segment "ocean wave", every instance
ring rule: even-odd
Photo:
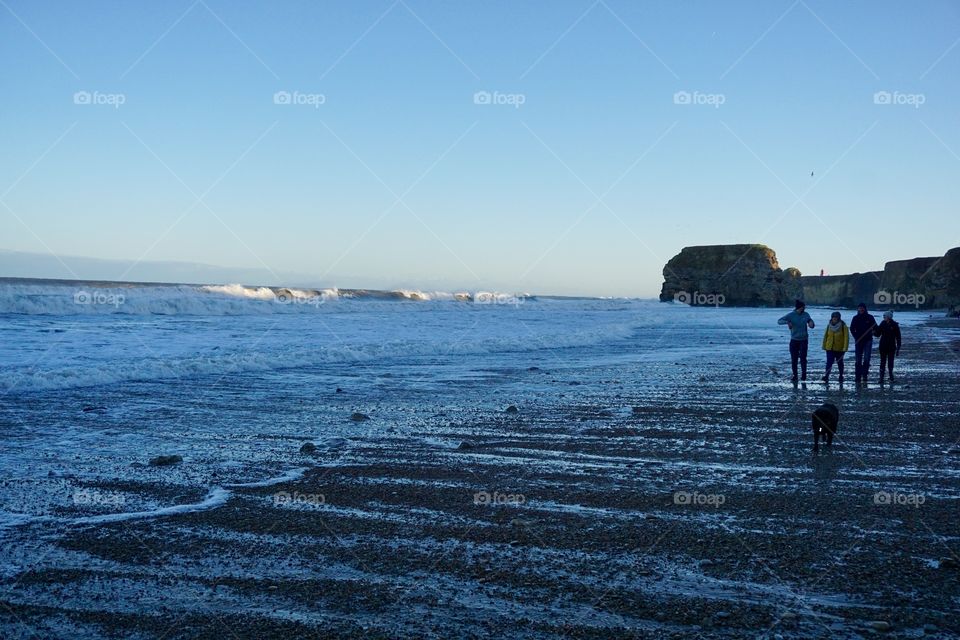
[[[635,328],[633,322],[612,325],[572,328],[539,335],[521,334],[465,338],[461,335],[436,336],[429,341],[420,339],[382,340],[353,343],[308,344],[295,350],[289,349],[289,344],[259,344],[253,348],[219,348],[180,355],[164,354],[162,345],[158,344],[135,358],[125,357],[120,349],[107,352],[101,359],[83,358],[46,364],[10,367],[0,381],[0,393],[48,391],[115,384],[125,382],[186,379],[214,375],[220,376],[332,365],[374,362],[392,358],[441,357],[467,357],[493,353],[548,352],[629,338]]]
[[[214,284],[206,285],[71,281],[50,281],[11,279],[0,279],[0,314],[43,315],[253,315],[315,312],[325,305],[349,300],[358,301],[451,302],[482,304],[519,304],[536,300],[528,294],[510,294],[483,291],[471,292],[429,292],[403,289],[390,291],[357,289],[272,287],[235,284]]]

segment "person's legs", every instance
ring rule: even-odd
[[[840,351],[835,352],[836,361],[839,375],[839,379],[842,383],[844,372],[844,352]]]
[[[859,382],[861,378],[862,374],[862,366],[863,352],[862,343],[859,341],[855,343],[855,377],[857,382]]]
[[[894,379],[893,373],[895,356],[895,352],[891,351],[888,355],[888,369],[890,380],[892,383]]]
[[[789,345],[791,358],[791,363],[793,378],[796,379],[798,372],[799,343],[801,341],[791,340]]]
[[[868,377],[871,358],[873,342],[871,338],[864,339],[863,354],[862,376],[865,382]]]
[[[836,352],[829,350],[826,353],[826,366],[824,378],[824,382],[828,379],[836,356]]]
[[[886,352],[880,351],[880,364],[879,379],[881,383],[884,381],[884,376],[888,358],[889,354]]]
[[[801,368],[801,376],[802,380],[806,380],[807,372],[808,340],[801,340],[799,348],[799,356]]]

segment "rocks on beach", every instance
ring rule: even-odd
[[[183,460],[180,455],[172,454],[174,455],[162,455],[149,459],[149,465],[154,467],[159,466],[172,466],[181,463]]]
[[[363,422],[371,419],[369,416],[363,413],[359,412],[353,412],[350,418],[353,422]]]

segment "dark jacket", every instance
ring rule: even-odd
[[[901,345],[901,331],[898,323],[892,319],[888,320],[884,319],[875,329],[875,335],[879,337],[879,351],[882,353],[899,352]]]
[[[849,324],[850,332],[856,343],[867,340],[872,341],[877,324],[875,318],[871,314],[867,313],[862,314],[856,313]]]

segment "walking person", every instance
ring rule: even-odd
[[[795,309],[778,320],[778,325],[787,325],[791,335],[789,348],[791,356],[792,375],[792,381],[796,382],[798,378],[798,362],[799,360],[802,375],[801,379],[805,381],[807,376],[808,328],[815,328],[815,323],[805,309],[805,303],[801,300],[795,300]]]
[[[849,345],[849,330],[846,324],[842,319],[840,312],[834,311],[831,316],[829,323],[824,333],[822,347],[826,352],[826,370],[822,380],[828,382],[832,366],[836,361],[838,372],[838,382],[842,383],[844,379],[844,355]]]
[[[893,312],[889,310],[883,314],[883,321],[875,328],[875,335],[880,338],[878,346],[880,355],[880,362],[879,383],[884,384],[885,368],[889,371],[890,383],[895,382],[893,373],[895,356],[898,356],[901,346],[901,333],[899,324],[893,320]]]
[[[857,308],[857,312],[849,324],[849,329],[855,343],[855,382],[859,384],[867,381],[872,350],[874,333],[877,325],[874,316],[868,313],[865,303],[861,302]]]

